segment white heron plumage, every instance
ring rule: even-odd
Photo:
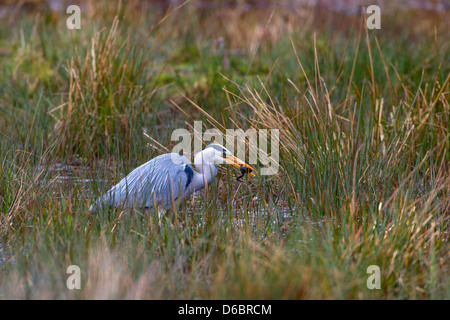
[[[238,167],[244,166],[250,168],[249,172],[256,171],[254,169],[241,160],[235,157],[225,148],[218,144],[211,144],[195,155],[194,159],[195,171],[188,158],[184,156],[174,153],[163,154],[154,158],[135,169],[96,201],[89,207],[91,212],[104,206],[113,207],[123,206],[128,207],[137,207],[149,209],[160,207],[168,209],[178,201],[210,184],[218,174],[218,164],[228,163]]]

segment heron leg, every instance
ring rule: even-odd
[[[158,216],[158,225],[161,226],[161,220],[163,216],[167,211],[165,208],[159,205],[156,208],[156,210],[154,208],[150,207],[146,207],[145,209],[145,213],[149,215],[156,213],[154,212],[156,211]]]
[[[161,220],[161,218],[166,212],[165,208],[162,206],[158,206],[157,210],[158,214],[158,218],[160,222]]]

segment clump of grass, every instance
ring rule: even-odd
[[[133,135],[137,132],[136,125],[142,118],[143,114],[151,111],[150,99],[152,95],[148,69],[149,53],[144,45],[134,44],[129,34],[125,39],[119,29],[119,21],[116,17],[109,31],[102,30],[95,34],[91,41],[91,46],[87,49],[84,59],[79,52],[70,61],[67,66],[70,77],[69,91],[67,97],[67,102],[52,111],[57,121],[53,135],[57,143],[57,152],[62,155],[76,155],[92,157],[92,155],[99,157],[113,153],[117,150],[128,152],[133,139]]]
[[[282,172],[276,177],[265,180],[277,180],[287,194],[287,202],[291,202],[297,214],[314,218],[334,219],[332,225],[327,224],[321,238],[312,241],[306,271],[318,261],[331,266],[337,261],[348,265],[347,271],[361,273],[369,261],[380,266],[383,271],[383,278],[390,285],[384,288],[385,294],[401,295],[419,288],[411,297],[420,298],[425,292],[435,294],[446,288],[440,284],[448,258],[448,242],[447,235],[450,203],[449,190],[448,139],[450,134],[447,122],[450,112],[446,91],[449,87],[449,76],[441,78],[439,71],[430,77],[432,83],[402,84],[404,92],[390,83],[390,92],[399,92],[397,105],[386,106],[386,102],[379,95],[377,84],[373,82],[371,91],[366,91],[351,80],[347,87],[355,87],[354,91],[348,91],[344,102],[334,102],[321,75],[318,60],[315,54],[314,80],[307,75],[298,56],[299,72],[304,74],[305,83],[296,83],[289,79],[282,79],[286,84],[285,95],[293,99],[280,99],[272,95],[263,84],[259,89],[251,86],[241,87],[238,95],[229,93],[232,108],[251,111],[241,115],[245,120],[240,122],[256,129],[277,129],[280,133],[280,161]],[[325,291],[337,296],[364,284],[348,282],[346,274],[331,275],[333,268],[321,275],[330,281],[330,277],[341,283],[322,284]],[[240,276],[240,267],[236,267],[237,281],[245,281],[241,288],[258,282]],[[293,232],[290,238],[303,239],[304,235]],[[244,274],[259,274],[257,266]],[[368,79],[373,79],[373,69],[368,68]],[[329,86],[335,88],[343,83],[336,82]],[[271,292],[260,287],[256,292]],[[264,272],[272,273],[271,268],[263,268]],[[300,281],[298,291],[305,287]],[[290,288],[286,280],[283,288]],[[333,285],[340,289],[333,293]],[[365,54],[370,54],[370,43]],[[320,279],[314,279],[314,283],[321,283]],[[349,287],[343,290],[344,281]],[[429,86],[440,90],[428,90]]]

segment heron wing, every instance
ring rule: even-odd
[[[190,163],[186,157],[173,153],[158,156],[135,169],[107,192],[103,197],[101,201],[116,206],[120,205],[133,206],[135,205],[140,207],[151,208],[155,205],[162,204],[167,210],[173,202],[180,197],[190,193],[190,186],[194,172]]]

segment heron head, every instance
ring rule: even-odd
[[[247,164],[242,160],[236,157],[228,150],[224,147],[218,144],[214,143],[204,148],[203,151],[211,155],[211,162],[218,164],[230,164],[236,167],[241,170],[242,173],[244,171],[252,176],[256,175],[252,172],[258,172],[254,168]]]

